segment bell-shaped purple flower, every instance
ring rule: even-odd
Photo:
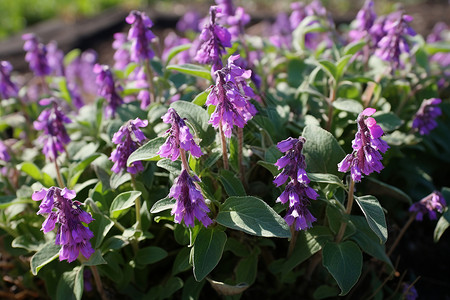
[[[140,62],[145,60],[149,60],[154,57],[154,53],[151,47],[151,41],[156,37],[150,29],[153,25],[153,23],[149,17],[143,12],[137,11],[135,10],[130,12],[126,19],[126,23],[131,24],[131,27],[128,33],[128,39],[132,42],[130,51],[131,55],[131,60],[135,62]]]
[[[166,131],[169,136],[164,144],[160,148],[157,154],[163,157],[169,158],[173,161],[177,160],[180,155],[180,147],[186,151],[190,152],[193,156],[198,158],[203,154],[199,146],[195,142],[191,133],[188,127],[185,122],[177,113],[174,108],[169,108],[168,112],[162,117],[164,123],[171,124],[171,128]]]
[[[374,9],[374,1],[370,0],[366,0],[365,4],[359,11],[356,17],[354,24],[355,24],[355,28],[350,31],[349,34],[351,41],[358,41],[362,39],[370,41],[373,43],[372,38],[370,31],[375,22],[377,16]]]
[[[395,12],[388,16],[383,26],[383,30],[385,33],[384,37],[379,40],[375,54],[382,59],[390,63],[393,71],[403,66],[403,64],[400,59],[400,54],[405,53],[410,54],[410,48],[406,36],[413,36],[417,33],[407,24],[414,18],[401,12]]]
[[[270,39],[269,37],[270,42],[278,48],[283,48],[290,49],[292,44],[292,29],[290,24],[288,15],[284,12],[280,12],[277,16],[273,25],[272,24]]]
[[[381,139],[381,137],[384,133],[382,128],[377,124],[375,119],[369,116],[374,114],[376,110],[372,108],[367,108],[361,113],[360,113],[356,121],[358,125],[358,130],[353,141],[352,142],[353,152],[345,157],[338,165],[338,170],[341,172],[347,172],[350,168],[352,179],[356,182],[361,181],[362,174],[368,175],[375,171],[379,173],[384,168],[381,162],[382,158],[380,153],[385,153],[389,147],[386,142]]]
[[[0,98],[3,99],[13,98],[17,97],[18,93],[18,88],[15,83],[12,82],[11,77],[12,65],[7,61],[0,61]]]
[[[291,178],[281,195],[278,197],[277,202],[288,203],[289,206],[285,218],[286,222],[290,225],[295,224],[295,230],[305,230],[312,227],[312,223],[317,220],[309,211],[307,207],[311,204],[309,199],[317,199],[318,195],[315,190],[308,186],[310,181],[307,175],[305,157],[302,153],[303,146],[306,141],[302,136],[297,139],[291,137],[278,143],[277,146],[280,151],[286,153],[274,165],[283,170],[280,174],[276,176],[273,182],[279,187]]]
[[[218,70],[222,68],[222,56],[225,52],[225,47],[231,47],[231,35],[227,29],[221,26],[216,24],[216,15],[220,10],[216,6],[212,6],[210,10],[210,20],[209,24],[205,25],[199,37],[202,42],[201,46],[198,50],[194,60],[202,64],[211,64],[213,73]]]
[[[37,37],[32,33],[27,33],[22,36],[22,39],[25,41],[23,49],[27,52],[25,58],[25,59],[29,64],[30,69],[33,71],[36,76],[45,76],[50,75],[51,69],[48,62],[47,55],[47,50],[45,45],[39,42]]]
[[[72,86],[73,89],[76,88],[83,98],[87,96],[90,97],[96,96],[98,88],[96,82],[96,75],[94,72],[94,67],[97,61],[97,54],[93,49],[88,49],[82,53],[71,62],[65,69],[65,73],[67,80],[68,84]]]
[[[433,129],[437,127],[437,123],[435,119],[442,114],[441,110],[438,106],[442,101],[438,98],[430,98],[432,99],[427,99],[423,101],[419,109],[415,115],[412,125],[412,128],[417,131],[422,135],[426,135],[430,133]]]
[[[118,93],[115,84],[112,73],[109,67],[105,65],[95,64],[93,71],[97,74],[96,81],[98,88],[98,94],[106,100],[107,104],[104,111],[106,118],[110,118],[114,116],[117,109],[123,102],[123,100]]]
[[[57,187],[52,187],[48,189],[43,188],[33,193],[32,198],[35,201],[42,201],[40,205],[40,209],[37,214],[47,215],[46,220],[43,222],[41,230],[45,233],[53,230],[57,223],[59,224],[56,236],[55,245],[62,245],[59,255],[59,261],[65,260],[71,262],[77,259],[80,253],[87,259],[95,252],[89,241],[95,235],[83,224],[88,224],[94,220],[91,215],[80,208],[81,204],[79,201],[73,201],[76,195],[74,191],[66,188],[62,189]]]
[[[234,68],[225,68],[217,72],[216,85],[211,87],[211,91],[207,98],[206,105],[215,105],[216,107],[210,118],[209,122],[216,129],[220,126],[223,131],[225,136],[229,138],[231,137],[232,129],[234,125],[243,128],[244,126],[257,112],[254,106],[248,100],[248,98],[245,94],[247,89],[245,85],[241,85],[243,80],[249,76],[251,71],[239,70],[240,68],[232,64]],[[241,74],[236,76],[233,74]]]
[[[52,104],[52,107],[42,111],[37,120],[33,123],[35,130],[43,130],[43,134],[38,138],[38,142],[43,144],[43,152],[49,161],[54,161],[58,156],[61,153],[65,151],[64,146],[70,142],[70,138],[67,133],[65,128],[64,123],[71,123],[71,121],[63,112],[54,99],[42,99],[40,102],[41,105]]]
[[[171,212],[174,217],[174,221],[180,224],[184,219],[184,224],[189,227],[195,227],[195,219],[199,220],[206,228],[213,222],[206,213],[210,211],[206,204],[202,194],[195,184],[195,182],[199,182],[200,180],[197,176],[191,177],[187,170],[183,169],[179,177],[176,178],[174,184],[171,188],[168,196],[176,199],[176,203]]]
[[[132,152],[134,152],[142,143],[146,138],[142,131],[138,128],[145,127],[149,124],[147,120],[140,120],[138,117],[134,120],[130,120],[117,131],[112,138],[112,142],[117,145],[116,149],[112,151],[110,159],[114,164],[111,170],[116,173],[120,172],[126,168],[129,173],[135,174],[144,170],[144,168],[141,161],[137,161],[127,167],[127,161]]]
[[[431,221],[437,219],[436,212],[442,213],[446,205],[446,201],[443,196],[439,191],[434,191],[434,192],[422,199],[418,202],[412,204],[409,210],[411,212],[416,212],[416,220],[422,221],[425,214],[429,214],[428,215]]]

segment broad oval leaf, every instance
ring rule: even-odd
[[[37,274],[41,268],[52,261],[59,256],[60,247],[59,245],[55,245],[55,241],[50,241],[44,245],[42,249],[41,249],[32,256],[30,263],[31,270],[33,275],[37,275]]]
[[[163,259],[168,256],[168,252],[163,249],[159,247],[151,246],[150,247],[142,248],[137,252],[136,257],[135,259],[137,264],[143,265],[152,264],[157,262]]]
[[[166,138],[162,137],[158,137],[151,140],[133,152],[129,157],[127,161],[127,165],[129,166],[134,162],[138,161],[155,160],[159,160],[159,155],[156,153],[158,152],[160,147],[165,143],[166,139]]]
[[[73,270],[63,273],[58,282],[56,293],[56,299],[61,300],[72,299],[81,300],[83,294],[84,288],[84,279],[83,275],[84,267],[82,266],[76,266]]]
[[[309,179],[314,182],[324,183],[333,184],[337,185],[345,189],[346,189],[346,186],[343,184],[341,179],[337,176],[332,174],[312,173],[307,173]]]
[[[189,49],[192,45],[193,44],[188,43],[186,44],[185,44],[173,47],[174,48],[171,48],[167,56],[166,64],[169,64],[172,59],[178,54]]]
[[[447,206],[442,216],[439,219],[436,225],[433,236],[434,238],[434,242],[438,242],[442,235],[447,229],[450,225],[450,211]]]
[[[227,238],[226,234],[222,231],[216,230],[213,228],[202,228],[198,234],[195,240],[191,253],[193,265],[193,273],[196,280],[199,281],[203,280],[218,264],[222,256],[223,251]]]
[[[375,113],[373,116],[384,131],[393,131],[397,129],[403,125],[404,121],[398,117],[398,116],[391,112],[381,112],[379,113]]]
[[[101,251],[97,249],[86,262],[83,262],[83,265],[89,266],[93,266],[105,264],[107,263],[103,257]]]
[[[234,173],[228,170],[222,169],[220,172],[219,179],[228,195],[229,196],[245,196],[246,192],[243,186],[241,181],[234,175]]]
[[[157,201],[152,207],[150,210],[151,213],[157,213],[165,210],[172,209],[175,204],[176,200],[177,199],[167,197]]]
[[[361,274],[362,266],[362,253],[359,247],[353,241],[345,241],[339,244],[328,242],[323,248],[323,264],[324,266],[334,278],[338,284],[341,290],[340,296],[346,295],[357,282]]]
[[[355,197],[355,199],[358,204],[363,212],[368,224],[372,230],[380,239],[380,243],[384,244],[387,239],[387,227],[384,212],[381,206],[378,201],[375,197],[370,195],[359,197]]]
[[[183,64],[181,65],[171,65],[167,66],[168,71],[169,70],[173,70],[178,71],[182,73],[191,75],[203,78],[209,80],[213,79],[212,78],[210,70],[207,69],[201,66],[192,64]]]
[[[130,207],[134,206],[135,202],[135,201],[141,194],[141,192],[137,191],[130,191],[119,194],[116,198],[115,198],[111,204],[110,209],[110,217],[115,219],[119,217],[121,214],[126,212]]]
[[[252,235],[267,237],[272,237],[289,238],[291,235],[289,227],[285,220],[280,216],[268,205],[261,199],[251,196],[246,196],[244,197],[231,197],[226,200],[221,207],[216,219],[218,223],[226,227],[245,232]]]
[[[349,99],[339,98],[333,102],[333,107],[340,110],[349,112],[354,114],[358,114],[362,112],[363,110],[363,105],[359,102],[353,99]]]

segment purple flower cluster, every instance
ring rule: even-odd
[[[97,74],[96,81],[98,88],[98,94],[106,99],[107,104],[104,111],[106,118],[109,118],[114,116],[118,106],[120,106],[123,102],[123,100],[118,93],[115,84],[112,73],[110,69],[107,65],[103,65],[95,64],[93,71]]]
[[[288,178],[291,178],[285,189],[276,201],[284,204],[288,202],[289,206],[285,218],[286,222],[290,225],[295,224],[295,230],[306,230],[311,227],[316,218],[309,212],[308,207],[310,203],[309,199],[316,200],[318,196],[317,192],[308,185],[310,181],[305,170],[306,166],[305,158],[302,152],[303,146],[306,140],[302,136],[297,139],[291,137],[278,143],[277,146],[280,151],[286,153],[274,165],[283,170],[280,174],[276,176],[273,182],[278,187],[285,183]]]
[[[149,124],[147,120],[140,120],[138,117],[134,120],[130,120],[117,131],[112,138],[112,142],[117,145],[116,149],[112,151],[110,159],[114,164],[111,170],[116,173],[120,172],[126,168],[129,173],[134,174],[144,170],[144,168],[141,161],[135,162],[127,168],[127,161],[132,152],[134,152],[142,143],[146,138],[145,136],[139,128],[141,127],[145,127]]]
[[[43,130],[43,134],[38,138],[38,142],[43,144],[43,152],[49,161],[54,161],[58,157],[58,153],[61,153],[65,151],[64,145],[68,144],[70,142],[70,138],[67,133],[63,123],[71,123],[71,121],[63,112],[54,99],[42,99],[39,104],[43,105],[52,104],[52,107],[42,111],[37,120],[33,123],[35,130]]]
[[[113,56],[115,62],[114,67],[115,69],[124,70],[125,70],[126,66],[131,62],[131,57],[129,49],[127,49],[127,35],[124,33],[119,32],[114,34],[114,40],[112,44],[112,48],[116,50]]]
[[[47,47],[47,61],[53,75],[58,76],[64,76],[65,71],[64,70],[64,62],[63,64],[64,57],[64,53],[60,48],[59,50],[58,45],[56,41],[52,41],[47,44],[46,49]]]
[[[194,142],[193,137],[188,127],[185,122],[177,113],[174,108],[169,108],[168,112],[162,117],[164,123],[171,124],[171,128],[166,131],[169,136],[164,144],[162,145],[157,153],[162,157],[170,158],[173,161],[177,160],[180,155],[180,147],[184,150],[190,152],[194,156],[198,158],[203,154],[199,146]]]
[[[197,176],[191,177],[187,170],[183,169],[179,177],[176,178],[174,184],[170,190],[169,197],[174,197],[177,201],[171,212],[174,217],[174,221],[180,224],[184,218],[185,226],[191,227],[195,227],[195,219],[197,219],[207,228],[213,221],[208,217],[207,213],[210,211],[199,189],[196,187],[195,182],[199,182],[200,180]]]
[[[199,37],[201,41],[203,41],[194,59],[198,62],[202,64],[212,64],[212,72],[214,72],[221,69],[223,65],[222,62],[222,56],[225,52],[225,47],[231,47],[231,35],[229,31],[225,28],[221,26],[216,24],[216,14],[221,11],[215,6],[212,6],[210,10],[210,20],[209,24],[205,25]]]
[[[350,31],[349,34],[351,41],[358,41],[362,39],[368,40],[371,42],[372,37],[370,33],[372,27],[375,23],[377,16],[374,9],[374,1],[370,0],[366,0],[365,4],[359,11],[356,17],[355,24],[355,28]]]
[[[27,33],[22,36],[22,38],[25,42],[23,48],[26,52],[25,60],[29,63],[30,68],[36,76],[46,76],[50,74],[52,70],[47,59],[47,49],[45,45],[39,42],[37,36],[31,33]]]
[[[244,26],[250,22],[250,17],[245,11],[244,7],[239,7],[235,8],[231,0],[216,0],[216,3],[221,13],[220,20],[221,24],[229,26],[228,31],[230,32],[232,39],[237,39],[244,31]]]
[[[67,79],[69,91],[73,97],[77,96],[74,94],[78,94],[80,98],[78,99],[72,99],[73,103],[77,108],[81,108],[84,104],[83,98],[96,96],[98,88],[96,82],[96,75],[94,72],[94,67],[97,61],[97,54],[93,49],[88,49],[82,53],[71,62],[65,69],[65,74]]]
[[[251,77],[251,70],[245,70],[234,64],[234,61],[240,57],[238,56],[231,56],[228,61],[228,66],[217,72],[216,85],[211,87],[211,91],[207,98],[206,105],[215,105],[216,107],[209,121],[215,128],[221,127],[226,137],[230,138],[233,126],[235,125],[241,128],[257,113],[256,108],[249,102],[249,98],[255,95],[252,88],[244,81]]]
[[[201,18],[200,14],[196,11],[188,11],[183,15],[177,23],[176,25],[176,29],[181,32],[191,31],[196,32],[200,32],[200,30],[199,25],[201,21]]]
[[[350,168],[352,179],[356,182],[361,181],[362,173],[368,175],[375,171],[379,173],[383,168],[381,161],[383,156],[378,152],[385,153],[389,147],[386,142],[381,139],[381,137],[384,133],[382,128],[377,124],[375,119],[369,116],[374,114],[376,110],[372,108],[367,108],[361,113],[360,113],[356,121],[358,125],[358,130],[353,141],[352,142],[353,152],[345,157],[338,165],[338,170],[341,172],[347,172]]]
[[[450,29],[447,24],[446,24],[442,22],[438,22],[433,28],[432,32],[428,35],[427,39],[427,43],[431,43],[443,41],[448,41],[450,36]],[[443,68],[450,66],[450,53],[446,53],[440,52],[442,53],[437,53],[431,56],[430,60],[437,62],[440,66],[445,67]]]
[[[375,55],[388,62],[391,63],[393,71],[404,66],[400,59],[400,54],[405,53],[410,54],[410,48],[406,36],[413,36],[417,33],[407,24],[414,18],[401,12],[394,12],[385,19],[382,29],[383,33],[378,35],[383,36],[378,42]]]
[[[430,133],[433,129],[437,127],[437,123],[435,119],[442,114],[441,110],[438,106],[442,101],[438,98],[430,98],[432,99],[427,99],[423,101],[413,120],[412,128],[417,131],[422,135],[426,135]]]
[[[2,161],[6,162],[10,161],[10,156],[8,152],[8,150],[5,144],[0,139],[0,161]]]
[[[411,205],[409,209],[410,212],[416,212],[416,220],[422,221],[425,214],[428,214],[430,220],[434,220],[437,218],[436,211],[442,213],[446,206],[446,202],[442,194],[438,191],[434,191],[434,192],[417,202]]]
[[[135,62],[139,62],[145,60],[149,60],[154,57],[154,53],[150,45],[155,36],[150,29],[153,25],[153,23],[149,17],[143,12],[137,11],[135,10],[130,12],[126,19],[126,22],[131,25],[128,35],[128,40],[133,42],[130,49],[131,55],[131,60]]]
[[[59,224],[55,242],[56,245],[62,245],[59,255],[59,261],[65,260],[71,262],[77,259],[80,253],[87,259],[95,252],[89,241],[94,235],[83,223],[88,224],[94,220],[91,215],[80,208],[81,203],[77,201],[72,201],[76,196],[75,191],[66,188],[62,189],[56,187],[52,187],[48,189],[43,188],[33,193],[32,198],[35,202],[42,200],[38,214],[47,215],[46,220],[43,222],[41,230],[45,233],[52,231],[57,223]]]
[[[1,99],[5,99],[17,97],[18,93],[18,87],[11,81],[11,77],[12,65],[7,61],[0,61],[0,97]]]

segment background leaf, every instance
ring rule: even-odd
[[[381,206],[378,201],[375,197],[370,195],[359,197],[355,197],[355,199],[358,204],[363,212],[370,227],[373,231],[380,239],[380,243],[384,244],[387,239],[387,227],[384,212]]]

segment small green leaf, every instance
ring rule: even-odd
[[[167,251],[159,247],[151,246],[150,247],[142,248],[137,252],[136,257],[135,259],[137,264],[142,265],[146,265],[155,263],[167,257],[168,255]]]
[[[84,171],[91,163],[92,162],[99,157],[100,157],[100,154],[96,153],[83,160],[83,161],[77,164],[70,170],[72,175],[71,176],[68,181],[68,187],[69,189],[73,189],[73,188],[78,181],[79,178]]]
[[[320,300],[318,299],[324,299],[332,297],[337,297],[339,292],[338,288],[334,286],[322,285],[321,285],[314,291],[313,295],[314,299]]]
[[[107,263],[104,259],[100,250],[97,249],[91,256],[88,261],[84,262],[83,261],[83,265],[89,266],[93,266],[105,264]]]
[[[241,259],[236,267],[235,271],[236,277],[236,282],[239,283],[245,283],[248,285],[252,285],[255,281],[257,273],[258,257],[257,251],[251,255],[245,258]]]
[[[192,44],[188,43],[186,44],[185,44],[173,47],[174,48],[171,48],[167,56],[166,64],[169,64],[172,59],[178,54],[191,48]]]
[[[340,296],[346,295],[357,282],[361,274],[362,266],[362,253],[358,246],[353,241],[345,241],[338,244],[330,242],[323,247],[323,264],[334,278],[338,284],[341,290]]]
[[[366,41],[362,40],[358,41],[357,41],[350,43],[344,48],[343,53],[345,55],[353,55],[355,54],[364,47],[367,43]]]
[[[227,192],[228,196],[244,196],[247,194],[246,193],[241,181],[234,175],[234,173],[228,170],[222,169],[220,172],[219,179],[222,184]]]
[[[127,166],[130,166],[133,162],[140,161],[154,160],[158,160],[160,159],[158,154],[157,153],[162,145],[165,143],[166,139],[165,137],[158,137],[151,140],[133,152],[129,157],[127,161]]]
[[[336,79],[338,82],[341,78],[350,60],[353,56],[354,55],[346,55],[342,57],[336,62]]]
[[[363,212],[370,227],[373,231],[380,239],[380,243],[384,244],[387,239],[387,227],[384,213],[383,209],[376,198],[370,195],[359,197],[355,197],[356,202],[357,202]]]
[[[360,114],[363,110],[363,105],[359,102],[353,99],[349,99],[339,98],[333,102],[333,107],[337,109],[355,114]]]
[[[129,191],[120,194],[115,198],[111,204],[110,209],[110,217],[116,219],[122,214],[126,212],[130,207],[134,206],[135,202],[135,201],[141,194],[141,192],[137,191]]]
[[[326,60],[319,60],[318,63],[319,66],[331,77],[336,81],[337,81],[338,77],[337,78],[338,72],[338,71],[336,67],[333,62]]]
[[[198,106],[202,106],[205,105],[207,98],[210,92],[210,90],[205,90],[199,94],[193,99],[192,103],[198,105]]]
[[[450,52],[450,46],[448,42],[437,42],[435,43],[430,43],[425,45],[425,49],[428,54],[431,55],[438,53],[446,53]]]
[[[433,238],[434,236],[434,242],[438,242],[445,231],[450,225],[450,211],[447,206],[444,211],[442,216],[439,219],[437,223],[435,228]]]
[[[183,272],[191,268],[191,264],[189,263],[190,253],[190,249],[187,247],[183,247],[178,253],[173,263],[172,271],[172,275],[175,275],[181,272]]]
[[[171,65],[167,66],[168,71],[169,70],[174,70],[182,73],[191,75],[203,78],[208,80],[212,80],[211,74],[210,70],[207,69],[201,66],[192,64],[183,64],[181,65]]]
[[[56,300],[63,300],[72,299],[81,300],[83,294],[84,286],[84,279],[83,275],[84,267],[82,266],[77,266],[70,271],[64,272],[58,282],[56,294]]]
[[[180,160],[172,161],[172,160],[168,158],[164,158],[164,159],[159,160],[156,165],[168,171],[174,175],[177,176],[179,176],[181,172],[182,167],[181,166],[181,162]]]
[[[216,230],[213,228],[202,228],[198,234],[195,240],[191,253],[193,265],[193,273],[196,280],[199,281],[203,280],[218,264],[222,256],[223,251],[227,238],[226,234],[222,231]]]
[[[398,116],[391,112],[382,112],[378,113],[375,113],[373,116],[384,131],[393,131],[397,129],[402,126],[404,122]]]
[[[42,172],[34,163],[30,162],[23,162],[23,163],[19,165],[19,169],[36,180],[43,184],[45,187],[56,186],[56,185],[53,179],[47,174]]]
[[[260,199],[252,196],[247,196],[245,197],[230,197],[223,203],[217,216],[216,221],[223,226],[233,229],[243,231],[249,234],[266,237],[273,237],[288,238],[291,236],[289,227],[283,218],[276,213],[270,206]]]
[[[157,201],[152,207],[150,210],[151,213],[157,213],[165,210],[172,209],[176,202],[176,199],[168,197],[162,199]]]
[[[113,221],[107,218],[102,214],[93,212],[92,215],[95,221],[91,222],[89,226],[92,231],[94,234],[94,238],[93,242],[94,248],[95,249],[99,248],[109,231],[114,225]]]
[[[31,270],[33,275],[37,275],[37,274],[41,268],[52,261],[59,256],[60,246],[61,245],[55,245],[55,241],[50,241],[44,245],[42,249],[35,253],[32,257],[30,263]]]
[[[81,52],[81,50],[79,49],[74,49],[70,51],[64,56],[63,62],[64,66],[68,66],[71,62],[80,56]]]
[[[311,181],[316,182],[332,184],[337,185],[345,189],[346,187],[342,182],[342,180],[338,177],[337,176],[332,174],[312,173],[307,173],[308,177]]]

